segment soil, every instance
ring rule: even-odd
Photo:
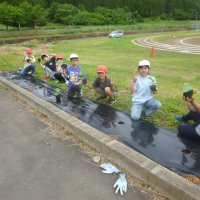
[[[185,45],[180,43],[180,40],[184,39],[182,38],[178,38],[175,37],[162,41],[162,43],[174,45],[183,45],[183,46]],[[193,45],[200,46],[200,37],[196,38],[185,38],[185,39],[184,43],[191,45]]]

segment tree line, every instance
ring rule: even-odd
[[[190,20],[199,19],[200,13],[200,0],[0,0],[0,23],[3,24],[7,27],[11,25],[16,27],[27,26],[33,27],[45,25],[48,22],[54,22],[66,25],[100,25],[123,24],[131,24],[142,21],[146,18],[150,18],[153,20],[160,20],[158,19],[167,20],[171,19],[178,20]]]

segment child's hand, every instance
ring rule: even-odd
[[[157,94],[157,89],[156,91],[152,91],[153,94]]]
[[[184,97],[182,97],[184,101],[190,102],[194,101],[194,98],[191,98],[183,96]]]
[[[110,82],[110,85],[114,86],[112,85],[114,85],[114,81],[112,79]]]
[[[138,77],[138,75],[135,75],[133,78],[133,82],[136,82]]]

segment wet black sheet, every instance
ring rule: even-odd
[[[120,142],[125,144],[165,167],[182,175],[192,174],[200,178],[200,142],[184,138],[178,137],[176,132],[157,126],[154,124],[144,121],[132,121],[129,115],[109,106],[95,102],[85,98],[76,98],[68,100],[66,91],[61,90],[61,104],[56,103],[56,99],[54,93],[56,87],[48,83],[35,78],[31,80],[23,79],[13,72],[9,73],[3,73],[0,75],[11,80],[21,87],[31,92],[42,99],[52,102],[56,106],[64,111],[73,115],[95,128],[108,135],[115,135],[120,138]]]

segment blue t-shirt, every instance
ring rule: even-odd
[[[135,103],[141,104],[144,103],[149,100],[153,98],[153,95],[152,97],[150,87],[151,85],[156,83],[156,81],[155,77],[149,75],[145,76],[143,76],[139,75],[135,84],[135,88],[136,90],[134,94],[133,95],[132,101]]]
[[[69,88],[71,88],[74,83],[78,82],[81,78],[81,73],[82,67],[80,66],[76,67],[76,68],[72,66],[71,66],[67,68],[66,71],[68,75],[69,81],[68,89]]]

